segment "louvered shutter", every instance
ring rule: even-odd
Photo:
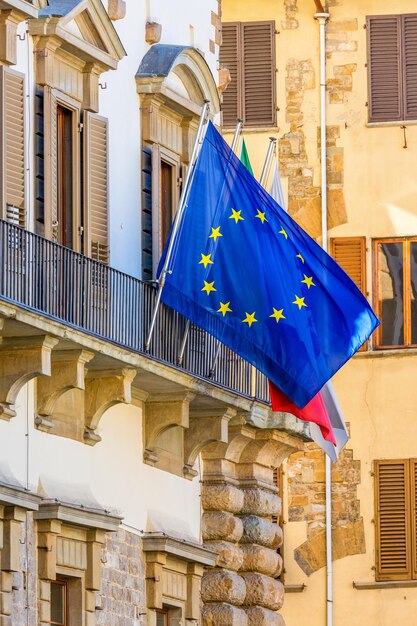
[[[366,241],[365,237],[342,237],[330,239],[330,253],[336,261],[349,276],[366,297]]]
[[[44,89],[43,103],[44,109],[44,151],[43,155],[44,167],[44,221],[45,219],[44,231],[45,237],[58,241],[58,201],[57,146],[57,101],[54,90],[47,86]]]
[[[2,208],[1,215],[9,221],[22,227],[26,225],[25,162],[25,114],[24,75],[5,67],[0,66],[0,85],[1,125],[2,129],[1,138],[2,199]]]
[[[239,59],[241,58],[240,41],[240,31],[238,23],[228,23],[222,25],[222,43],[220,49],[220,63],[229,70],[231,77],[231,82],[222,95],[222,124],[226,127],[234,127],[237,119],[241,116],[239,101],[239,96],[241,91],[240,82],[240,74]]]
[[[275,92],[275,22],[252,22],[242,24],[243,56],[242,81],[243,97],[243,118],[246,126],[275,126],[276,115]]]
[[[142,242],[142,278],[145,282],[151,280],[153,275],[152,270],[153,269],[152,262],[153,255],[152,238],[153,223],[152,216],[152,149],[148,146],[144,146],[142,152]]]
[[[108,120],[90,112],[85,112],[83,120],[83,153],[84,175],[84,222],[87,231],[86,242],[86,253],[95,259],[105,263],[109,263],[108,188]]]
[[[408,460],[387,460],[375,462],[376,537],[376,575],[378,580],[405,580],[411,578],[411,522],[409,464]]]
[[[400,120],[402,116],[401,71],[400,20],[400,16],[376,16],[367,18],[368,46],[368,79],[369,101],[369,121],[391,121]]]
[[[402,21],[403,47],[403,70],[404,92],[404,119],[417,119],[417,14],[413,15],[407,15],[403,16]]]
[[[412,459],[409,461],[410,469],[410,484],[411,506],[411,524],[412,546],[412,578],[417,580],[417,459]]]

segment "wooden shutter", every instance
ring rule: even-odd
[[[55,91],[47,85],[44,89],[43,102],[44,116],[44,150],[43,154],[44,174],[44,236],[55,241],[58,241],[58,198],[57,165],[57,102]]]
[[[330,252],[335,260],[349,276],[366,297],[366,241],[365,237],[341,237],[339,238],[334,238],[330,240]]]
[[[98,115],[88,112],[84,112],[83,141],[84,185],[84,222],[87,232],[86,236],[87,252],[91,257],[104,263],[109,263],[108,188],[108,120]]]
[[[153,257],[152,234],[153,230],[152,209],[152,149],[148,146],[144,146],[142,152],[142,242],[142,279],[148,281],[152,279],[153,275],[153,266],[152,261]]]
[[[229,70],[231,77],[231,82],[222,95],[222,124],[226,127],[234,127],[238,118],[242,115],[239,104],[239,98],[241,91],[240,82],[241,78],[239,58],[241,60],[240,37],[239,23],[227,23],[222,25],[222,43],[220,49],[220,63]]]
[[[24,75],[1,65],[0,72],[1,137],[2,204],[1,216],[9,221],[22,227],[26,225],[25,162],[25,108]]]
[[[412,578],[417,580],[417,459],[412,459],[409,461],[410,467],[410,481],[411,503],[411,523],[412,545]]]
[[[376,16],[367,18],[368,50],[368,80],[369,102],[369,121],[393,121],[402,119],[401,66],[400,28],[401,24],[399,16]]]
[[[404,119],[417,119],[417,14],[413,15],[406,15],[402,17],[403,61],[404,102]]]
[[[376,574],[377,580],[405,580],[411,578],[411,526],[410,503],[410,485],[409,464],[407,460],[375,461],[375,493],[376,515]]]
[[[275,89],[275,22],[251,22],[242,24],[243,54],[242,82],[243,96],[243,118],[246,126],[275,126],[276,116]]]

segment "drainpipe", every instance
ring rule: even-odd
[[[323,8],[322,3],[318,0],[314,0],[318,12],[313,16],[319,21],[320,37],[320,85],[321,107],[321,209],[322,235],[322,248],[327,251],[328,238],[327,209],[327,147],[326,132],[327,116],[326,107],[327,103],[326,98],[326,24],[330,16]],[[331,478],[331,460],[325,453],[325,483],[326,505],[326,620],[327,626],[333,626],[333,574],[332,551],[332,514],[331,489],[332,485]]]

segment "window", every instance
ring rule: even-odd
[[[375,494],[376,516],[376,580],[404,580],[417,579],[417,567],[416,538],[417,532],[416,515],[417,493],[417,458],[406,460],[387,460],[375,462]]]
[[[57,206],[58,236],[58,242],[69,248],[73,247],[74,218],[73,207],[73,116],[72,111],[58,104],[56,112],[57,116]]]
[[[417,238],[409,238],[378,240],[374,242],[375,286],[375,300],[374,305],[376,313],[381,322],[381,326],[377,329],[375,337],[377,346],[387,348],[411,346],[417,346],[417,308],[416,304],[417,288]]]
[[[222,115],[223,126],[230,127],[235,126],[237,118],[242,118],[246,127],[267,127],[276,125],[275,72],[275,22],[266,22],[224,23],[222,29],[222,43],[220,51],[220,63],[230,70],[232,82],[223,94]]]
[[[51,583],[51,599],[50,603],[51,619],[51,625],[62,626],[67,626],[69,622],[67,619],[68,595],[68,588],[66,582],[57,580],[57,581]]]
[[[413,119],[417,119],[417,14],[400,15],[374,16],[367,18],[369,117],[369,121],[397,121]]]

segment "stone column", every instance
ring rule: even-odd
[[[203,539],[206,545],[218,553],[216,568],[204,575],[202,584],[203,614],[203,626],[284,626],[284,620],[278,612],[282,605],[284,591],[282,583],[277,578],[282,570],[282,561],[276,550],[282,544],[282,530],[270,520],[279,514],[281,501],[273,481],[273,468],[278,467],[289,454],[302,448],[302,442],[297,438],[275,430],[263,430],[248,426],[234,426],[229,429],[229,442],[212,444],[203,450],[203,485],[202,489],[203,523]]]

